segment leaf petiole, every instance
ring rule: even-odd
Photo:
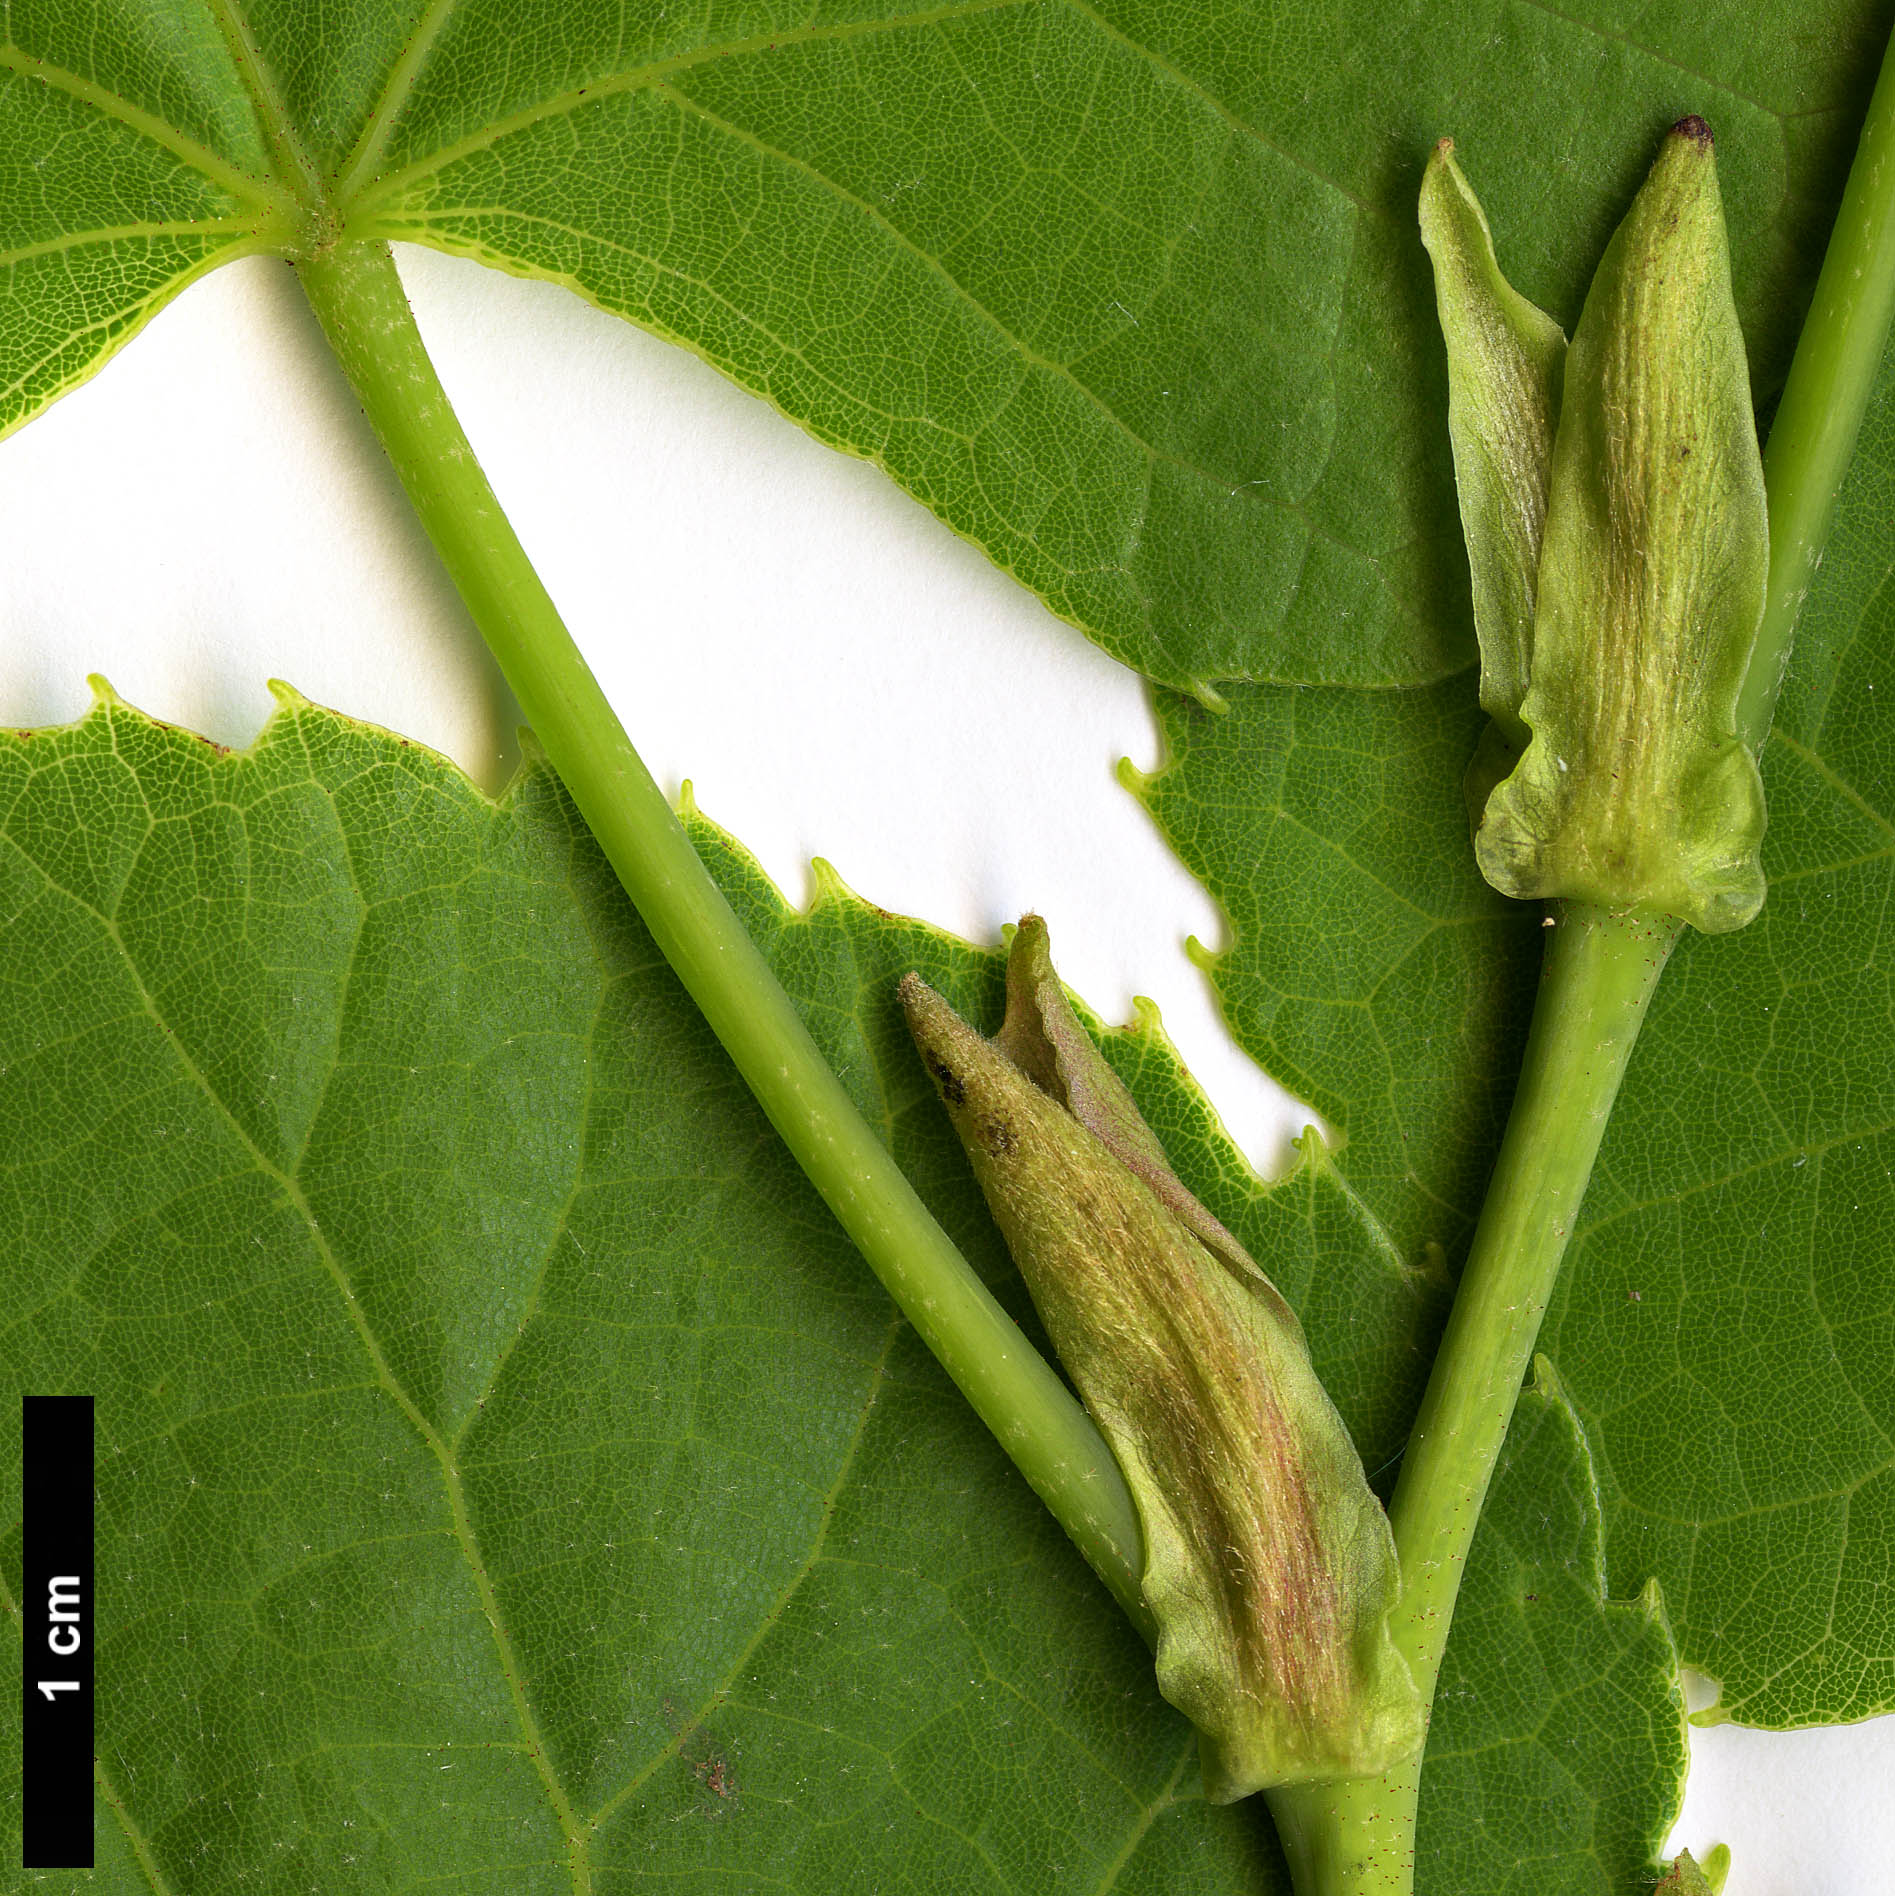
[[[1143,1552],[1137,1518],[1116,1463],[1086,1412],[988,1291],[928,1211],[826,1063],[783,989],[718,890],[596,682],[503,512],[427,355],[386,243],[349,242],[297,263],[304,289],[414,508],[559,775],[658,944],[796,1159],[908,1319],[1136,1624],[1148,1620],[1138,1585]]]
[[[1895,40],[1890,40],[1810,306],[1763,455],[1770,525],[1769,579],[1764,615],[1739,707],[1738,734],[1759,751],[1767,735],[1798,614],[1820,561],[1844,475],[1850,462],[1895,311]]]
[[[1520,1081],[1471,1251],[1407,1451],[1390,1511],[1400,1557],[1403,1592],[1392,1621],[1395,1638],[1426,1700],[1432,1700],[1467,1553],[1609,1116],[1653,991],[1683,925],[1568,903],[1556,910]],[[1299,1890],[1305,1896],[1404,1896],[1412,1888],[1420,1758],[1376,1778],[1289,1788],[1268,1794]]]

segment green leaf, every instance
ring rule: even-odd
[[[1886,1263],[1895,1214],[1895,984],[1887,936],[1895,855],[1894,629],[1887,524],[1895,498],[1895,368],[1886,360],[1817,593],[1812,596],[1762,767],[1772,817],[1763,848],[1771,899],[1746,938],[1686,940],[1659,990],[1608,1132],[1543,1340],[1592,1445],[1605,1512],[1610,1593],[1623,1598],[1658,1579],[1684,1661],[1723,1682],[1722,1715],[1773,1727],[1851,1720],[1895,1707],[1895,1600],[1885,1583],[1885,1550],[1895,1529],[1895,1299]],[[1210,971],[1234,1034],[1268,1069],[1322,1110],[1344,1139],[1334,1163],[1413,1264],[1431,1239],[1455,1251],[1483,1187],[1509,1096],[1534,976],[1538,913],[1485,894],[1463,843],[1459,780],[1480,726],[1473,676],[1424,692],[1388,696],[1259,688],[1234,691],[1226,718],[1160,694],[1171,761],[1142,790],[1160,826],[1231,917],[1233,943]]]
[[[533,769],[498,810],[437,757],[293,703],[250,752],[228,757],[105,701],[78,727],[5,743],[1,865],[15,959],[5,1001],[5,1226],[23,1239],[6,1356],[9,1384],[95,1389],[99,1405],[101,1785],[174,1887],[384,1889],[439,1876],[479,1888],[584,1889],[613,1870],[790,1869],[808,1891],[874,1887],[914,1858],[972,1889],[1088,1888],[1148,1833],[1185,1820],[1211,1862],[1248,1867],[1265,1846],[1253,1821],[1214,1818],[1196,1797],[1193,1733],[1155,1698],[1148,1655],[839,1235],[659,959],[548,771]],[[893,971],[915,955],[973,1007],[994,995],[993,959],[839,898],[795,923],[769,898],[784,973],[818,998],[822,1032],[923,1183],[946,1196],[989,1266],[1005,1267],[899,1027]]]
[[[1334,690],[1236,689],[1221,716],[1161,691],[1157,702],[1168,762],[1149,779],[1124,771],[1187,866],[1204,882],[1229,919],[1232,943],[1220,956],[1195,951],[1210,973],[1234,1036],[1281,1082],[1321,1111],[1337,1138],[1336,1165],[1401,1257],[1418,1266],[1434,1247],[1457,1255],[1476,1217],[1520,1058],[1538,942],[1537,917],[1488,888],[1472,859],[1459,783],[1484,724],[1470,676],[1417,692],[1383,695]]]
[[[1762,394],[1776,388],[1836,197],[1884,14],[1876,0],[1798,0],[1757,32],[1750,6],[1665,0],[1627,28],[1611,13],[1413,9],[1359,0],[1291,20],[1257,0],[1213,13],[1172,0],[962,0],[900,12],[848,6],[817,16],[722,0],[698,9],[396,0],[312,13],[292,0],[224,0],[200,13],[118,0],[19,0],[0,51],[0,247],[14,272],[0,311],[0,424],[21,422],[85,374],[194,275],[249,249],[301,254],[346,236],[406,238],[556,281],[701,353],[827,440],[869,457],[1111,651],[1157,678],[1205,693],[1220,678],[1414,685],[1456,672],[1472,652],[1425,257],[1413,233],[1413,188],[1434,138],[1459,135],[1524,294],[1570,324],[1596,252],[1665,122],[1700,110],[1723,136],[1738,294]]]
[[[1688,944],[1657,994],[1635,1071],[1610,1129],[1547,1338],[1598,1451],[1615,1589],[1658,1573],[1688,1662],[1723,1683],[1719,1713],[1751,1725],[1796,1726],[1857,1719],[1895,1707],[1895,1601],[1887,1584],[1887,1550],[1895,1536],[1895,1280],[1888,1269],[1895,1203],[1895,967],[1889,932],[1895,865],[1895,625],[1889,522],[1895,515],[1895,357],[1885,357],[1820,578],[1805,609],[1763,764],[1771,817],[1763,854],[1771,894],[1748,939]]]
[[[0,260],[7,266],[0,306],[0,432],[21,424],[87,376],[181,289],[223,261],[290,242],[293,204],[274,178],[251,110],[235,80],[209,10],[29,5],[8,7],[0,56]]]
[[[1664,1832],[1651,1821],[1677,1797],[1686,1773],[1685,1715],[1674,1648],[1655,1586],[1634,1602],[1608,1602],[1595,1477],[1584,1433],[1550,1365],[1542,1358],[1519,1403],[1474,1542],[1437,1693],[1419,1809],[1420,1896],[1446,1896],[1453,1891],[1531,1889],[1535,1896],[1599,1896],[1648,1888],[1657,1878],[1656,1853]]]
[[[1146,1652],[836,1231],[653,950],[549,771],[534,765],[497,806],[431,753],[287,698],[252,749],[228,755],[104,699],[75,727],[0,739],[0,874],[11,952],[0,988],[0,1211],[15,1259],[1,1367],[6,1385],[98,1395],[100,1889],[387,1890],[425,1881],[548,1892],[693,1875],[727,1889],[1190,1892],[1250,1896],[1284,1887],[1261,1811],[1202,1801],[1190,1728],[1157,1699]],[[1026,1303],[905,1036],[894,987],[911,966],[978,1019],[999,1015],[1000,958],[862,904],[827,877],[815,908],[797,916],[730,842],[696,817],[693,834],[826,1048],[936,1210],[1017,1311]],[[1372,1437],[1399,1309],[1423,1296],[1318,1152],[1276,1188],[1249,1175],[1149,1019],[1103,1044],[1191,1186],[1294,1296],[1345,1416]],[[1626,1671],[1622,1609],[1601,1614],[1588,1584],[1547,1602],[1562,1710],[1602,1733],[1644,1795],[1601,1802],[1614,1862],[1649,1855],[1671,1814],[1668,1691]],[[1466,1744],[1505,1773],[1540,1742],[1495,1702],[1515,1631],[1506,1607],[1469,1615]],[[1544,1544],[1527,1477],[1502,1479],[1500,1586],[1585,1544],[1585,1482],[1555,1469],[1561,1513]],[[1487,1764],[1455,1758],[1449,1775],[1502,1824]],[[2,1572],[18,1598],[18,1490],[9,1491]]]

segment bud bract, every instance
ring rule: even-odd
[[[1498,767],[1485,787],[1509,770],[1528,740],[1519,712],[1528,684],[1538,573],[1567,341],[1556,322],[1513,289],[1499,269],[1486,216],[1454,160],[1452,140],[1442,139],[1427,165],[1420,202],[1421,235],[1434,263],[1438,313],[1449,356],[1449,426],[1463,529],[1469,555],[1473,610],[1481,657],[1480,701],[1493,721]]]

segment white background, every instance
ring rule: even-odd
[[[1230,1044],[1183,941],[1221,945],[1221,919],[1112,775],[1121,756],[1155,770],[1159,741],[1142,686],[868,466],[828,451],[698,361],[554,289],[406,248],[399,263],[444,381],[521,536],[649,766],[670,792],[689,776],[704,811],[736,833],[798,904],[809,899],[808,858],[820,854],[864,897],[985,941],[1030,907],[1047,916],[1062,975],[1110,1019],[1127,1018],[1133,994],[1149,995],[1240,1146],[1269,1171],[1307,1116]],[[83,712],[95,670],[141,709],[232,744],[251,739],[271,708],[265,678],[438,747],[494,790],[512,769],[517,711],[411,517],[283,264],[250,259],[189,290],[96,379],[0,448],[0,515],[12,553],[0,609],[0,723],[61,723]],[[1895,1858],[1895,1717],[1845,1730],[1779,1735],[1722,1727],[1693,1733],[1693,1779],[1674,1845],[1734,1849],[1728,1896],[1863,1896],[1888,1887]]]

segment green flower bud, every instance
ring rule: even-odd
[[[1400,1586],[1392,1535],[1343,1425],[1312,1369],[1298,1320],[1234,1237],[1179,1182],[1126,1090],[1088,1037],[1053,973],[1044,924],[1028,916],[1012,943],[1005,1027],[990,1044],[913,974],[901,986],[908,1023],[1055,1347],[1120,1466],[1139,1512],[1145,1543],[1142,1588],[1156,1624],[1159,1689],[1198,1726],[1208,1796],[1223,1803],[1269,1786],[1378,1773],[1418,1750],[1424,1733],[1421,1700],[1386,1626]]]
[[[1565,360],[1537,568],[1523,532],[1510,541],[1468,528],[1478,598],[1533,599],[1525,690],[1517,713],[1530,738],[1514,769],[1485,799],[1475,849],[1486,879],[1511,896],[1576,900],[1680,918],[1711,933],[1743,926],[1761,906],[1764,801],[1754,756],[1735,735],[1737,701],[1762,616],[1767,560],[1767,511],[1742,338],[1735,311],[1710,131],[1691,117],[1675,127],[1599,268]],[[1515,435],[1532,433],[1529,397],[1498,394],[1500,345],[1470,346],[1468,332],[1490,336],[1525,308],[1486,266],[1469,229],[1479,210],[1454,202],[1445,157],[1424,186],[1424,226],[1432,222],[1451,372],[1468,413],[1501,411]],[[1462,497],[1464,519],[1501,507],[1478,483]],[[1515,496],[1529,484],[1530,456],[1514,456]],[[1517,640],[1491,662],[1511,677]],[[1494,635],[1477,620],[1486,671]]]

